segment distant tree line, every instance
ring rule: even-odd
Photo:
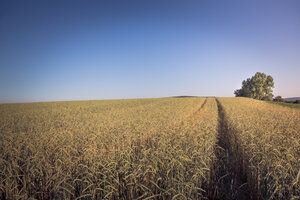
[[[286,100],[281,97],[282,96],[277,96],[272,100],[275,102],[282,102],[289,103],[300,104],[300,100],[299,99],[295,100]]]
[[[274,81],[272,76],[268,75],[264,74],[266,73],[257,72],[254,76],[243,81],[241,89],[238,89],[234,91],[235,96],[238,97],[248,97],[261,100],[272,100],[273,96],[273,92],[272,88],[274,88]]]

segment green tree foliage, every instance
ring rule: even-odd
[[[272,100],[278,102],[283,102],[284,101],[282,97],[281,96],[277,96]]]
[[[238,97],[248,97],[261,100],[271,100],[273,97],[273,92],[272,88],[274,88],[274,84],[273,77],[260,72],[257,72],[255,75],[250,78],[247,79],[242,82],[242,88],[234,91],[235,96]]]

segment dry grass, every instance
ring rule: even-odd
[[[300,199],[300,184],[299,180],[300,174],[300,111],[296,109],[287,108],[247,98],[219,98],[224,109],[231,135],[231,146],[234,150],[235,156],[240,162],[241,167],[248,178],[248,183],[252,189],[253,195],[258,198],[267,199]]]
[[[206,99],[200,98],[165,98],[163,99],[127,100],[105,101],[71,102],[36,103],[32,104],[14,104],[0,105],[0,160],[0,194],[2,199],[25,199],[29,198],[44,199],[144,199],[148,198],[167,199],[185,199],[206,198],[209,182],[210,166],[214,157],[214,146],[216,141],[217,127],[217,111],[215,99],[208,99],[205,105],[200,109]]]

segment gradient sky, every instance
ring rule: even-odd
[[[242,80],[252,76],[258,71],[274,76],[275,85],[274,94],[286,97],[300,96],[300,0],[283,0],[255,1],[157,1],[153,0],[119,1],[63,0],[59,1],[1,0],[0,5],[0,102],[16,102],[95,99],[134,98],[163,97],[181,95],[220,96],[234,96],[234,90],[240,88]]]

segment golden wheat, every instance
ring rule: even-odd
[[[300,156],[299,135],[300,125],[299,121],[300,111],[245,98],[219,98],[219,103],[213,98],[162,98],[160,99],[143,99],[92,101],[10,104],[0,105],[0,199],[26,199],[30,198],[41,199],[198,199],[217,198],[229,189],[218,183],[226,174],[218,173],[219,167],[215,167],[224,159],[215,153],[223,146],[217,146],[227,139],[225,158],[234,164],[233,168],[226,166],[238,176],[245,176],[252,195],[248,197],[267,199],[299,199]]]
[[[299,180],[300,162],[300,110],[289,108],[271,104],[261,101],[245,98],[220,98],[220,102],[224,108],[229,126],[231,137],[231,146],[240,150],[235,150],[235,157],[239,157],[240,163],[245,170],[248,177],[248,183],[258,198],[269,199],[295,199],[300,198],[300,184]]]
[[[214,155],[214,147],[217,131],[217,112],[215,100],[211,99],[207,100],[206,105],[199,109],[204,104],[205,98],[166,98],[158,99],[102,101],[38,103],[30,104],[14,104],[0,105],[1,115],[0,119],[1,123],[0,147],[1,157],[0,166],[1,172],[0,181],[1,197],[5,199],[25,199],[29,198],[46,199],[134,199],[158,198],[162,199],[177,198],[191,199],[205,197],[209,175],[210,166]]]

